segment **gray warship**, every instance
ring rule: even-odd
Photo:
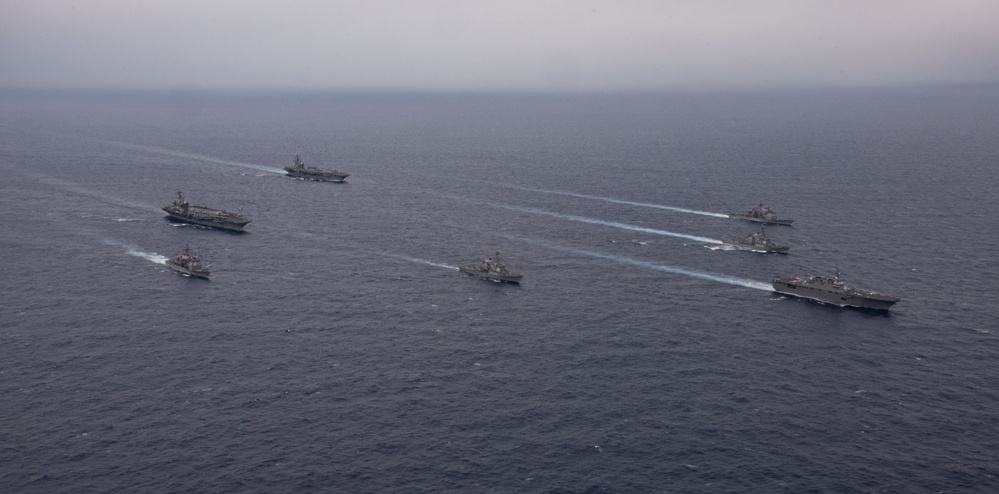
[[[837,269],[834,279],[818,276],[801,277],[797,276],[777,278],[773,280],[772,285],[776,292],[791,296],[805,298],[842,307],[854,307],[888,311],[900,298],[872,291],[849,287],[839,280],[839,270]]]
[[[733,246],[738,249],[743,250],[748,250],[757,252],[776,253],[786,254],[790,247],[778,245],[766,236],[765,228],[761,228],[761,231],[753,233],[741,239],[721,239],[725,244]]]
[[[764,206],[761,204],[744,213],[732,213],[728,215],[730,218],[762,223],[790,226],[794,220],[779,218],[771,208]]]
[[[206,267],[202,265],[199,257],[191,252],[189,247],[185,247],[183,253],[176,257],[166,261],[166,265],[171,269],[183,275],[209,280],[210,272]]]
[[[458,267],[461,272],[498,282],[503,282],[519,284],[523,276],[509,272],[501,259],[498,251],[493,258],[487,258],[479,263],[465,265]]]
[[[244,227],[250,220],[239,214],[200,206],[192,205],[185,200],[181,192],[178,192],[178,198],[171,204],[162,208],[168,215],[171,220],[194,224],[209,227],[242,232]]]
[[[289,176],[309,180],[343,183],[349,174],[336,170],[331,170],[308,166],[303,163],[299,155],[295,155],[294,164],[284,168]]]

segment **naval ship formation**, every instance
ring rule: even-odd
[[[342,183],[350,175],[335,169],[331,170],[316,167],[306,166],[302,161],[299,155],[295,155],[293,165],[284,167],[288,176],[309,180]]]
[[[847,286],[840,281],[838,269],[834,278],[818,276],[791,276],[773,279],[772,285],[775,292],[829,304],[887,311],[901,299],[886,294]],[[250,220],[240,214],[189,204],[179,191],[177,199],[171,204],[162,208],[172,220],[210,227],[242,232],[244,227]],[[485,259],[478,263],[463,265],[458,268],[461,272],[493,281],[519,284],[524,275],[509,272],[497,251],[494,257]],[[289,176],[311,180],[341,182],[349,175],[339,171],[305,166],[300,157],[296,155],[293,166],[284,167]],[[778,245],[765,236],[765,228],[742,239],[725,239],[724,243],[740,249],[766,252],[787,253],[790,247]],[[166,262],[167,266],[185,275],[208,279],[211,273],[189,249],[185,248],[182,254]],[[730,218],[741,219],[760,223],[790,226],[793,220],[778,217],[776,212],[762,204],[746,212],[729,214]]]
[[[252,221],[239,214],[191,204],[185,200],[181,192],[178,192],[178,198],[171,204],[162,208],[168,215],[170,219],[181,222],[240,232],[244,231],[245,225]]]
[[[834,278],[819,276],[790,276],[777,278],[772,281],[773,290],[778,293],[790,296],[804,298],[841,307],[852,307],[888,311],[900,298],[877,292],[848,286],[839,279],[839,272],[837,268]],[[740,239],[723,239],[724,243],[738,249],[762,252],[787,253],[790,247],[778,245],[766,237],[765,228],[761,228],[761,231]],[[778,217],[775,211],[761,204],[747,212],[728,214],[730,218],[741,219],[761,223],[791,226],[793,220]]]

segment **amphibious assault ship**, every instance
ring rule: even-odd
[[[493,258],[486,258],[480,263],[464,265],[458,268],[461,272],[498,282],[503,282],[519,284],[522,277],[522,275],[509,272],[501,259],[498,251]]]
[[[202,265],[200,259],[190,251],[189,247],[186,246],[182,254],[166,261],[166,265],[171,269],[183,275],[205,279],[209,279],[210,271]]]
[[[741,239],[721,239],[726,244],[741,250],[748,250],[757,252],[776,253],[781,253],[785,254],[789,251],[789,246],[782,246],[776,244],[766,236],[765,228],[761,228],[760,232],[753,233]]]
[[[839,270],[837,269],[834,279],[818,276],[801,277],[797,276],[777,278],[773,280],[772,285],[775,291],[782,294],[809,299],[842,307],[846,306],[887,311],[900,299],[896,297],[872,291],[849,287],[839,280]]]
[[[762,203],[758,206],[744,213],[733,213],[729,214],[730,218],[769,224],[773,224],[791,226],[793,220],[789,219],[778,218],[777,213],[768,207],[764,207]]]
[[[172,220],[204,226],[242,232],[245,225],[252,221],[239,214],[200,206],[192,205],[185,200],[181,192],[178,192],[178,198],[171,204],[162,208]]]
[[[299,155],[295,155],[294,164],[284,168],[289,176],[309,180],[343,183],[349,174],[336,170],[331,170],[308,166],[303,163]]]

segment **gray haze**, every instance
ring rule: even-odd
[[[733,0],[729,1],[453,0],[301,0],[279,1],[235,0],[0,0],[0,87],[65,87],[203,89],[305,89],[567,91],[659,90],[690,87],[853,86],[999,82],[999,0]]]

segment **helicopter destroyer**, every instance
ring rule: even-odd
[[[769,224],[773,224],[790,226],[794,220],[779,218],[775,211],[768,207],[766,207],[761,204],[744,213],[732,213],[728,215],[730,218]]]
[[[299,155],[295,155],[294,164],[290,166],[284,167],[288,175],[295,178],[300,178],[308,180],[342,183],[350,175],[335,169],[331,170],[308,166],[303,163]]]
[[[522,275],[509,272],[501,259],[498,251],[493,258],[487,258],[479,263],[460,266],[459,270],[464,273],[477,276],[497,282],[503,282],[519,284],[523,276]]]
[[[191,252],[189,247],[185,247],[183,253],[176,257],[166,261],[166,265],[171,269],[181,274],[208,280],[210,276],[210,272],[206,267],[202,265],[199,257]]]
[[[838,268],[834,278],[818,276],[801,277],[795,276],[778,278],[773,280],[772,285],[776,292],[791,296],[805,298],[842,307],[846,306],[887,311],[894,304],[900,300],[900,298],[876,292],[846,286],[839,278]]]
[[[765,228],[761,228],[761,231],[749,235],[741,239],[721,239],[726,244],[741,250],[748,250],[757,252],[776,253],[786,254],[790,247],[778,245],[766,236]]]
[[[185,200],[181,192],[178,192],[178,197],[172,204],[161,208],[168,213],[170,219],[182,222],[204,226],[242,232],[245,225],[252,221],[239,214],[200,206],[192,205]]]

